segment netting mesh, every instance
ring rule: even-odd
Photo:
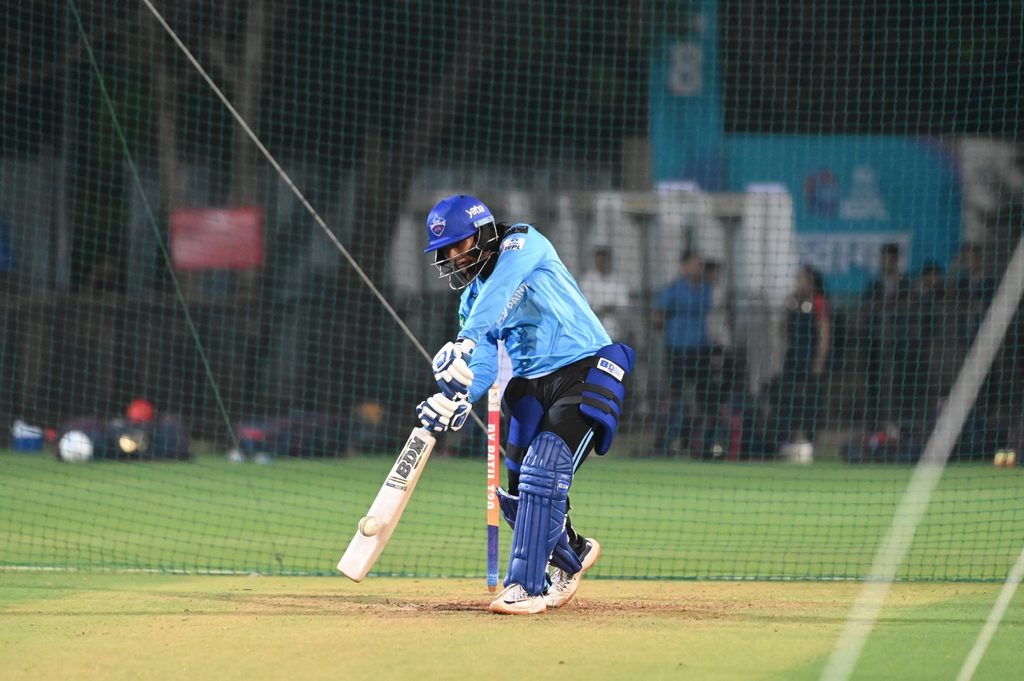
[[[0,84],[0,412],[8,448],[0,453],[0,566],[329,574],[414,422],[413,405],[434,391],[428,356],[458,332],[457,299],[423,256],[426,212],[440,197],[460,191],[480,196],[500,220],[532,222],[552,241],[612,336],[638,350],[625,421],[611,454],[588,460],[573,487],[573,523],[606,547],[595,575],[643,578],[863,578],[958,375],[971,370],[986,377],[953,446],[952,459],[899,574],[906,579],[1003,579],[1024,537],[1018,458],[1024,440],[1023,329],[1015,314],[991,367],[964,364],[1001,284],[1023,276],[1007,266],[1020,234],[1024,177],[1019,161],[1024,9],[1017,2],[552,2],[389,1],[53,2],[6,8]],[[377,572],[420,575],[485,575],[485,433],[472,423],[442,441]],[[242,126],[196,64],[225,93]]]

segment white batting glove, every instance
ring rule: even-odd
[[[451,398],[442,393],[436,393],[418,405],[416,411],[417,417],[425,429],[435,432],[456,431],[463,426],[469,415],[471,407],[467,394],[461,394]]]
[[[467,364],[475,347],[475,342],[465,339],[460,339],[453,342],[447,342],[433,358],[433,369],[434,377],[445,396],[450,397],[467,394],[473,378],[473,373]]]

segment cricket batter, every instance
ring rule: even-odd
[[[418,405],[416,414],[424,427],[437,433],[462,428],[474,402],[485,394],[497,375],[497,341],[503,341],[512,363],[512,377],[504,392],[502,410],[509,423],[506,447],[507,490],[497,490],[502,514],[514,530],[504,589],[489,606],[491,612],[506,614],[533,614],[566,604],[575,596],[582,574],[594,564],[602,551],[598,542],[576,533],[568,519],[568,495],[574,475],[592,450],[606,454],[616,433],[625,395],[623,382],[633,368],[634,352],[628,345],[613,343],[549,241],[529,223],[499,224],[481,200],[460,194],[441,200],[427,216],[427,253],[433,253],[434,264],[453,289],[462,291],[459,313],[461,329],[456,340],[445,344],[433,359],[433,374],[442,390]]]

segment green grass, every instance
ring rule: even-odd
[[[863,576],[910,475],[910,468],[890,466],[712,464],[678,461],[603,458],[588,462],[573,487],[576,525],[601,539],[606,551],[571,607],[528,620],[491,617],[484,610],[484,462],[440,458],[432,460],[376,573],[418,575],[407,579],[369,578],[358,586],[334,573],[334,565],[392,463],[388,457],[369,457],[338,461],[279,461],[270,466],[236,465],[210,455],[191,463],[66,465],[44,456],[0,452],[0,678],[155,679],[369,678],[390,679],[522,679],[522,660],[528,658],[531,679],[818,679],[860,586],[856,581],[820,581]],[[967,581],[1004,579],[1024,540],[1023,471],[956,465],[947,469],[900,574],[905,579],[938,581],[895,584],[853,678],[930,680],[956,676],[1001,586]],[[974,679],[1016,678],[1024,624],[1019,592]],[[529,637],[527,649],[512,647],[510,640]],[[470,579],[422,579],[442,574]],[[234,572],[228,577],[193,573]]]
[[[385,456],[326,461],[280,460],[269,466],[231,464],[221,457],[205,456],[192,463],[119,463],[61,464],[49,456],[4,453],[0,455],[0,566],[315,575],[329,575],[391,465]],[[863,577],[910,475],[910,468],[897,466],[726,464],[609,457],[588,460],[572,490],[574,522],[581,530],[599,538],[607,550],[593,576],[609,578],[751,579],[839,579]],[[1024,470],[957,464],[946,471],[899,576],[909,580],[1004,580],[1024,537],[1024,504],[1020,504]],[[378,574],[483,577],[485,555],[484,462],[437,458],[430,461],[407,512],[377,567]]]
[[[818,680],[860,585],[852,582],[713,582],[584,580],[578,600],[563,609],[532,618],[497,617],[483,611],[488,598],[479,580],[371,578],[358,586],[342,578],[234,577],[68,573],[0,573],[0,678],[103,680],[191,679],[220,681],[266,679],[524,679],[525,671],[532,680],[597,679]],[[969,651],[1000,586],[993,584],[897,583],[857,666],[853,679],[916,681],[954,678]],[[975,681],[1019,678],[1024,603],[1018,594],[976,673]]]

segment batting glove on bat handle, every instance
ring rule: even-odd
[[[450,398],[460,395],[467,395],[473,378],[473,373],[468,364],[475,346],[473,341],[465,339],[459,339],[453,342],[446,343],[434,357],[432,362],[434,378],[444,395]]]
[[[428,430],[434,432],[457,431],[464,425],[471,411],[471,405],[467,395],[457,395],[451,398],[442,393],[437,393],[418,404],[416,411],[417,417],[422,426]]]

